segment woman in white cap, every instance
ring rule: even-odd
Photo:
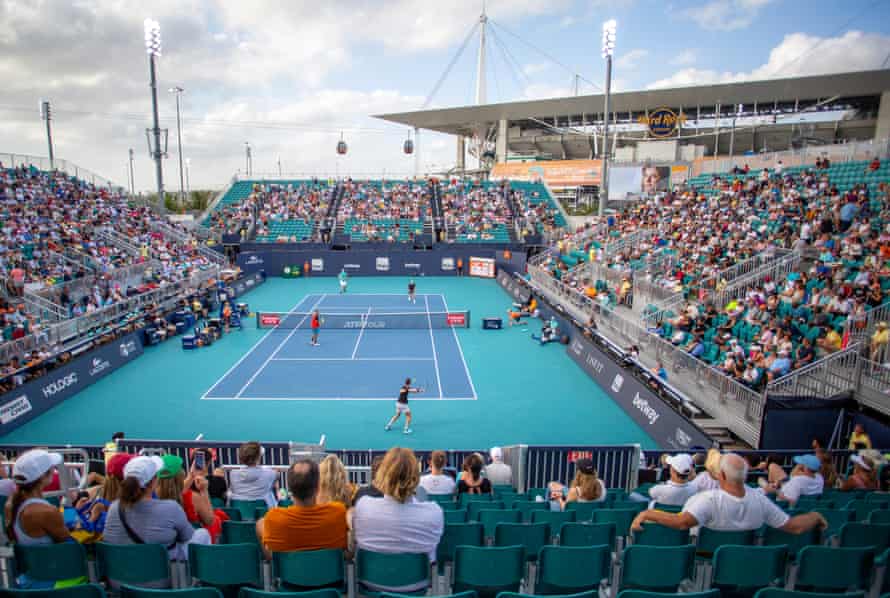
[[[124,469],[124,475],[119,499],[113,503],[108,512],[103,539],[110,544],[161,544],[167,547],[171,560],[184,560],[187,556],[186,544],[210,544],[210,536],[206,529],[194,529],[189,522],[183,509],[176,501],[154,499],[158,484],[157,475],[165,465],[160,457],[139,456],[129,461]],[[162,584],[169,580],[159,580]]]
[[[17,486],[5,506],[6,533],[10,541],[23,546],[48,545],[72,540],[60,511],[42,498],[43,490],[52,482],[55,469],[63,463],[61,454],[35,449],[21,455],[14,464],[12,478]],[[33,581],[22,575],[16,580],[20,588],[40,589],[53,587],[55,582],[45,582]]]
[[[854,490],[878,490],[878,482],[875,473],[876,468],[873,461],[869,457],[861,455],[854,455],[849,459],[853,466],[853,473],[842,482],[840,489],[845,491]]]

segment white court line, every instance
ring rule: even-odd
[[[285,344],[289,341],[306,319],[327,296],[327,294],[322,294],[318,301],[315,304],[294,328],[276,348],[270,356],[254,373],[248,380],[240,390],[236,393],[236,397],[240,397],[244,391],[258,376],[268,364],[278,353]]]
[[[454,336],[454,340],[457,345],[464,369],[473,394],[474,400],[478,398],[478,396],[471,377],[466,360],[465,359],[460,342],[455,328],[452,325],[451,329]],[[450,311],[448,308],[447,302],[443,294],[442,299],[446,313]]]
[[[328,358],[276,358],[271,361],[355,361],[359,362],[368,361],[433,361],[433,358],[427,358],[409,357],[405,358],[399,357],[391,357],[373,358],[375,357],[359,358],[332,357]]]
[[[356,340],[352,354],[352,359],[354,360],[358,350],[361,339],[365,330],[366,326],[362,326],[360,330],[359,334]],[[367,321],[367,317],[370,315],[373,308],[369,306],[365,315],[365,322]]]
[[[426,313],[429,325],[429,333],[433,355],[434,364],[439,392],[439,399],[442,399],[443,393],[440,376],[437,354],[434,337],[432,329],[431,316],[430,317],[428,298],[425,294],[424,296],[424,300],[426,308]]]
[[[205,400],[228,401],[332,401],[380,401],[393,402],[396,400],[392,397],[248,397],[243,396],[239,397],[209,397]],[[410,402],[421,401],[477,401],[476,397],[444,397],[440,398],[412,398]]]
[[[231,367],[202,395],[201,399],[206,399],[208,394],[214,389],[252,353],[260,344],[264,342],[269,335],[276,331],[276,328],[272,328],[264,335]],[[296,311],[299,306],[311,295],[305,295],[298,303],[294,305],[288,313],[292,313]]]

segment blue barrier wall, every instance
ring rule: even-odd
[[[37,379],[27,383],[0,397],[0,437],[26,423],[96,382],[142,354],[141,332],[134,332],[89,352],[67,364],[53,370]]]
[[[309,248],[292,245],[257,246],[257,243],[243,246],[236,262],[244,271],[250,273],[262,270],[269,276],[281,276],[285,267],[301,266],[309,261],[312,276],[336,276],[342,268],[352,275],[371,276],[458,276],[456,264],[459,258],[463,261],[463,274],[468,275],[470,257],[494,259],[498,268],[503,268],[515,271],[525,271],[526,250],[519,248],[490,247],[466,245],[438,245],[428,250],[415,250],[411,247],[394,244],[368,244],[359,248],[342,251],[321,247]]]

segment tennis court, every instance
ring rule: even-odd
[[[393,400],[393,395],[407,376],[426,392],[413,396],[413,400],[476,400],[476,396],[456,331],[448,323],[448,307],[443,294],[419,294],[412,304],[405,294],[308,294],[286,313],[262,312],[257,315],[257,322],[268,322],[270,329],[259,342],[203,395],[204,400]],[[321,313],[322,321],[318,347],[311,344],[310,316],[315,309]]]

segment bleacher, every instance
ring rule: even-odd
[[[408,181],[388,180],[353,181],[349,180],[343,184],[344,192],[336,208],[337,220],[341,232],[353,242],[382,241],[408,243],[425,232],[432,232],[431,213],[431,190],[426,182],[420,183]]]

